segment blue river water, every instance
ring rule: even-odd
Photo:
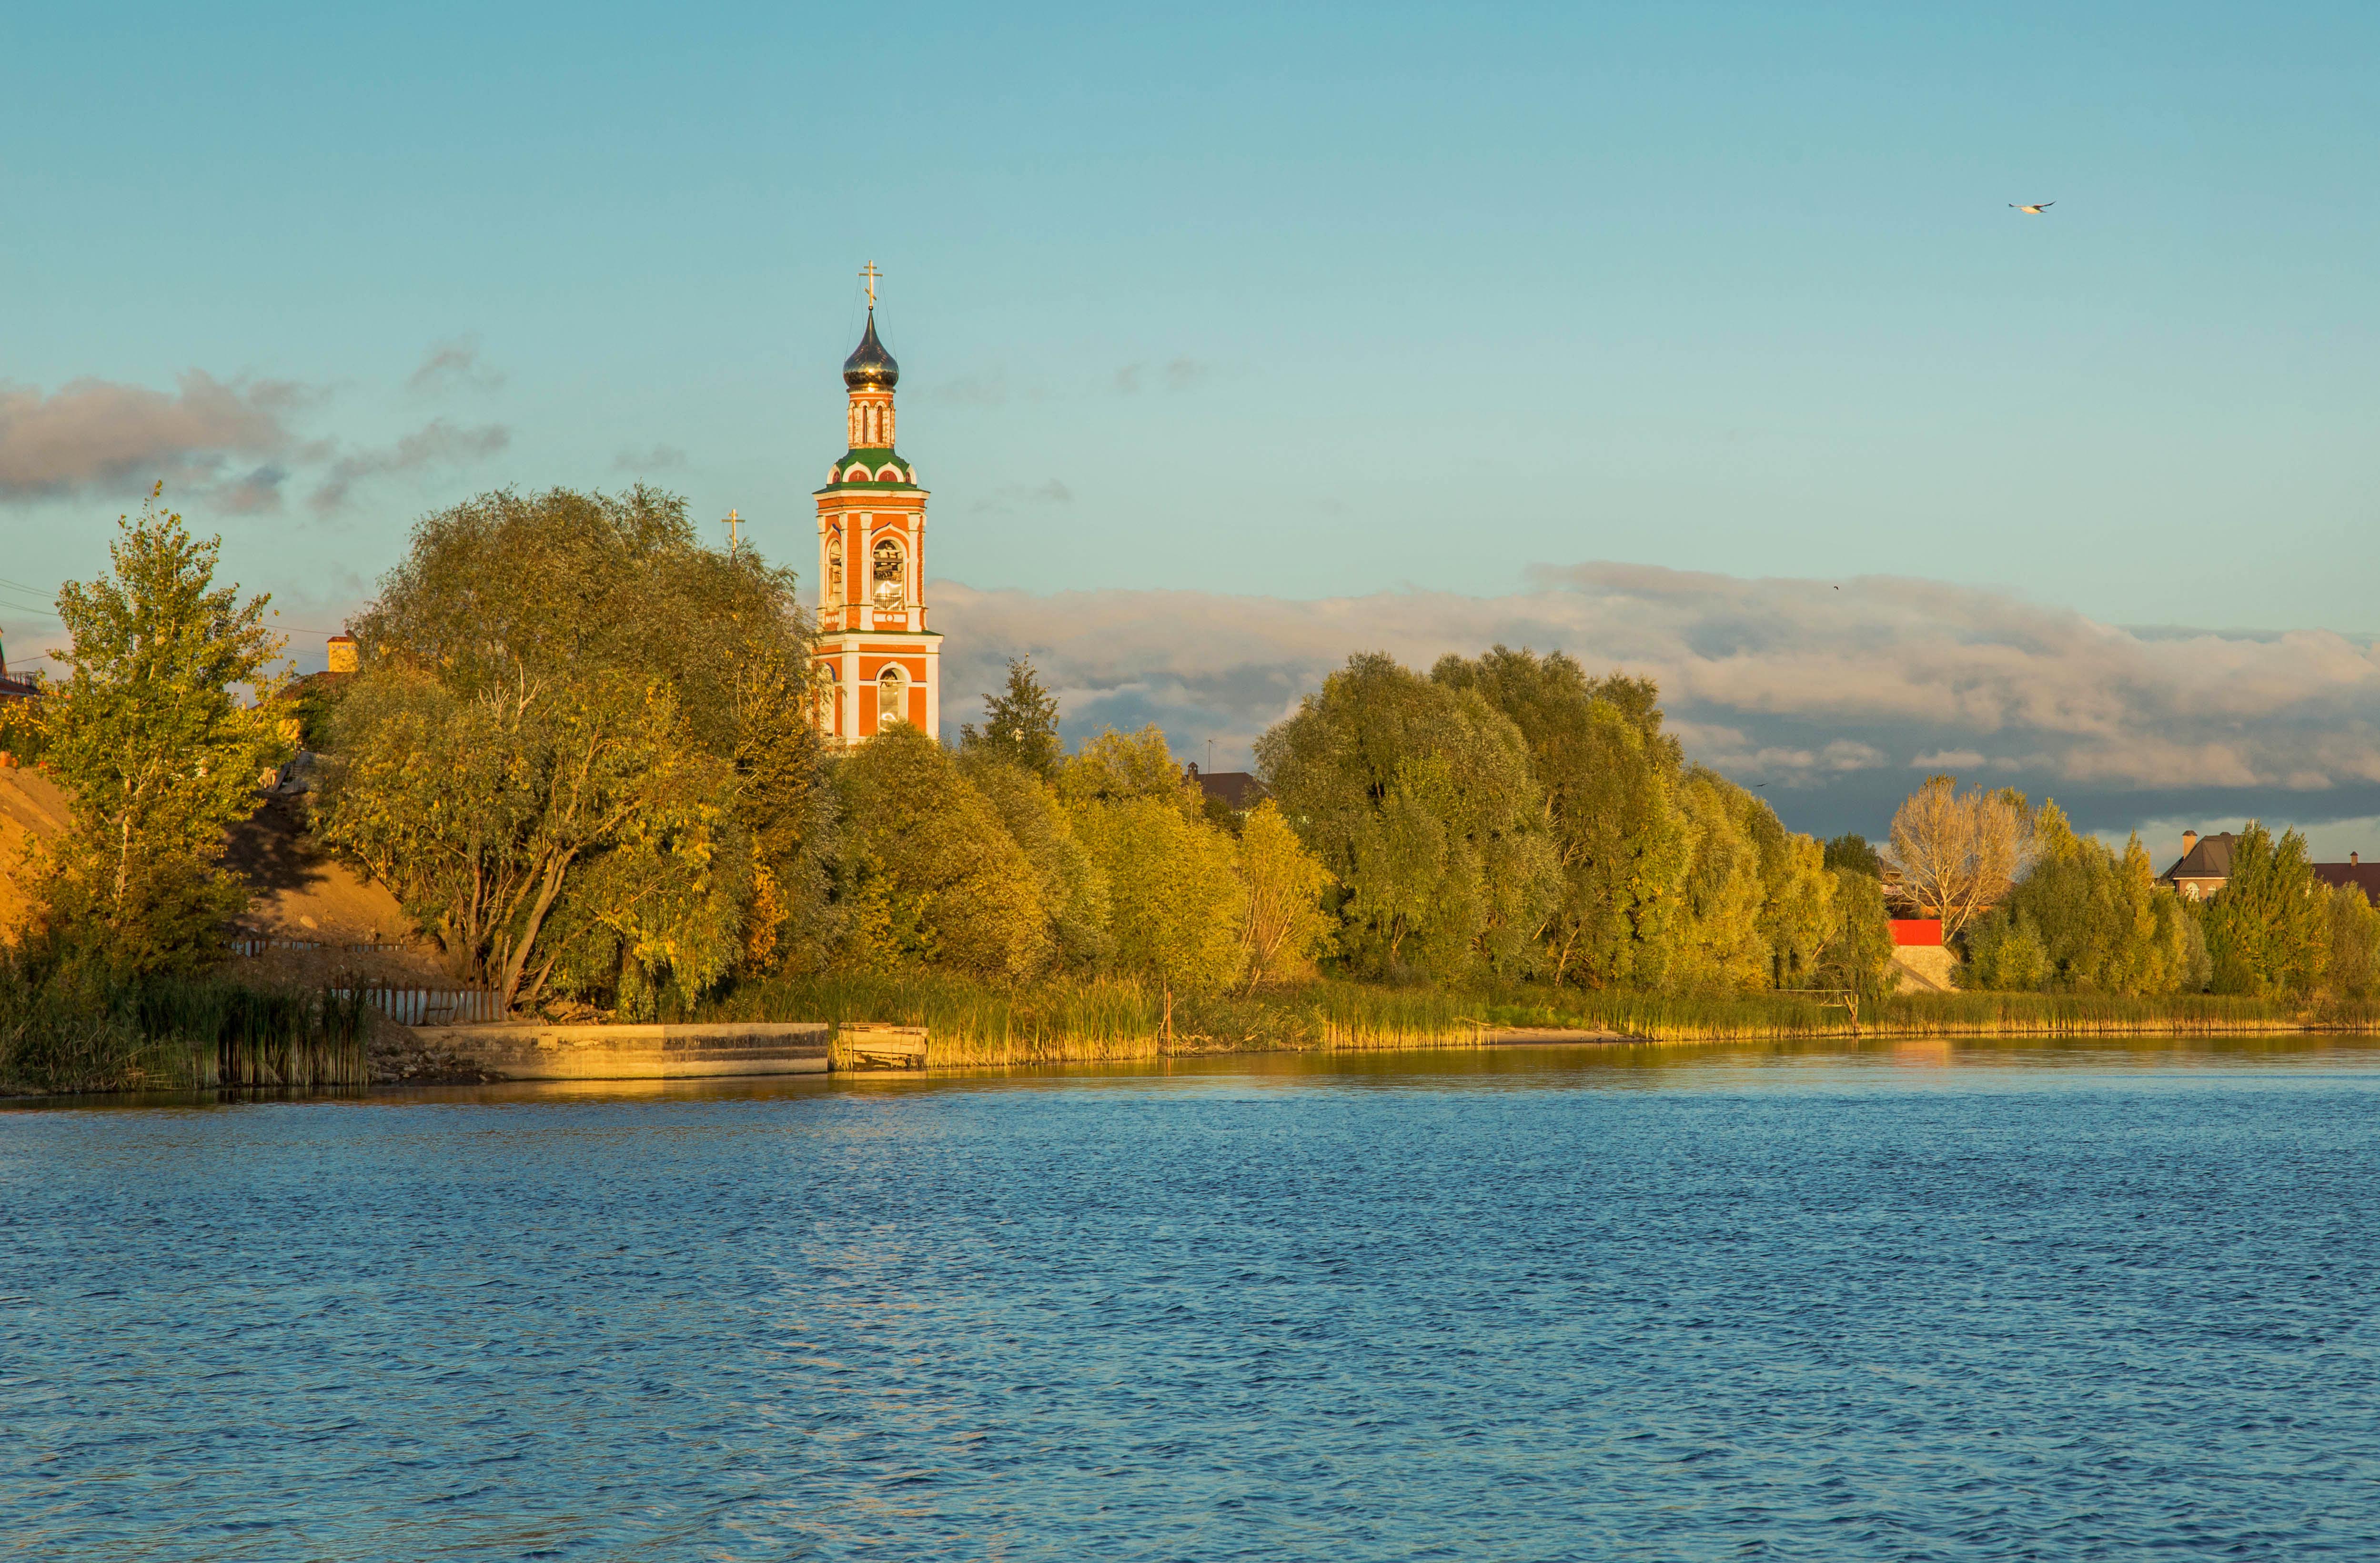
[[[2380,1050],[2300,1041],[2086,1048],[1876,1045],[1853,1050],[1530,1049],[1375,1058],[1182,1060],[1154,1069],[667,1088],[456,1088],[315,1102],[22,1108],[0,1113],[0,1556],[69,1558],[1670,1559],[2380,1557]]]

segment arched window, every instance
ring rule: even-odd
[[[906,720],[905,695],[905,681],[898,666],[887,665],[880,673],[878,681],[878,724],[880,731],[890,722]]]
[[[872,556],[873,599],[880,608],[899,607],[905,600],[904,551],[897,541],[888,537],[878,541],[874,546]]]
[[[827,551],[827,586],[825,600],[829,604],[842,601],[844,588],[844,551],[842,539],[839,530],[830,536]]]

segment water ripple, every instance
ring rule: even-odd
[[[2380,1556],[2379,1080],[2370,1057],[2024,1057],[2001,1050],[1946,1070],[1880,1056],[1599,1062],[1580,1057],[1232,1064],[1153,1074],[662,1093],[431,1093],[392,1101],[0,1114],[0,1551],[39,1557],[378,1558],[2103,1558]]]

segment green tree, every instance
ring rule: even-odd
[[[1688,853],[1684,823],[1672,800],[1681,760],[1675,740],[1664,734],[1653,682],[1616,674],[1599,681],[1588,678],[1575,660],[1559,652],[1542,658],[1500,646],[1475,661],[1450,655],[1433,667],[1432,681],[1446,688],[1475,690],[1515,724],[1527,746],[1531,770],[1541,791],[1542,821],[1562,879],[1544,933],[1543,974],[1558,986],[1572,979],[1597,987],[1657,981],[1673,939]]]
[[[1008,661],[1006,689],[999,695],[985,694],[986,723],[980,734],[972,724],[962,725],[962,749],[971,752],[979,750],[1014,764],[1043,779],[1052,779],[1063,752],[1059,734],[1060,713],[1057,699],[1041,685],[1028,657]]]
[[[2325,960],[2324,986],[2335,995],[2366,1000],[2380,992],[2380,909],[2374,908],[2362,890],[2352,885],[2327,886],[2323,896],[2325,928]]]
[[[682,1001],[738,963],[759,968],[822,958],[833,815],[809,708],[809,624],[794,601],[795,578],[747,547],[731,555],[701,545],[678,499],[640,486],[622,494],[493,492],[425,518],[371,608],[354,621],[364,669],[343,696],[321,829],[393,882],[456,962],[524,1004],[552,991],[621,1001],[632,1013]],[[468,825],[423,812],[431,797],[470,814]],[[415,777],[414,763],[451,768],[450,778]]]
[[[1359,654],[1257,742],[1257,762],[1284,816],[1335,880],[1340,948],[1357,971],[1381,975],[1417,975],[1451,982],[1483,973],[1522,976],[1536,966],[1539,938],[1561,890],[1561,867],[1546,837],[1542,799],[1520,730],[1476,689],[1454,689],[1417,676],[1383,653]]]
[[[1814,982],[1821,953],[1836,932],[1835,876],[1825,867],[1822,845],[1814,838],[1786,830],[1770,805],[1745,790],[1730,782],[1747,833],[1758,854],[1762,897],[1756,926],[1770,960],[1770,986],[1799,988]]]
[[[2156,884],[2145,851],[2134,836],[2119,856],[2095,840],[2076,835],[2054,802],[2045,802],[2034,822],[2034,864],[1998,906],[1970,926],[1968,967],[1961,978],[1969,987],[2007,990],[2045,989],[2144,996],[2201,988],[2206,980],[2204,949],[2195,927],[2170,889]]]
[[[1246,893],[1247,912],[1242,939],[1245,974],[1251,987],[1311,976],[1317,958],[1330,951],[1332,922],[1321,901],[1332,883],[1328,870],[1305,848],[1271,800],[1264,800],[1246,815],[1237,839],[1237,867]]]
[[[2276,841],[2259,821],[2250,820],[2233,844],[2231,871],[2228,881],[2206,904],[2203,925],[2212,963],[2214,991],[2242,994],[2300,993],[2313,990],[2321,976],[2327,922],[2301,834],[2291,829]]]
[[[1824,847],[1824,866],[1829,869],[1846,867],[1880,881],[1884,866],[1876,848],[1858,833],[1847,832],[1827,841]]]
[[[1164,1034],[1171,1038],[1173,1004],[1177,995],[1199,996],[1232,986],[1241,969],[1248,893],[1234,870],[1232,840],[1226,832],[1186,814],[1169,798],[1144,795],[1087,805],[1077,815],[1077,830],[1105,876],[1110,891],[1113,960],[1119,968],[1157,984],[1163,996]]]
[[[1053,953],[1050,924],[1035,864],[1013,838],[993,804],[967,780],[953,757],[923,733],[905,725],[879,734],[835,767],[844,819],[841,891],[846,916],[844,960],[866,970],[922,964],[992,980],[1017,982],[1040,973]]]
[[[1819,986],[1850,989],[1865,1004],[1891,991],[1894,984],[1892,970],[1894,945],[1879,878],[1846,863],[1832,868],[1834,928],[1817,958],[1815,975]]]
[[[70,799],[70,825],[39,869],[39,928],[51,954],[116,976],[196,969],[221,952],[220,925],[246,905],[245,889],[221,864],[225,829],[252,811],[258,773],[285,751],[268,710],[242,707],[233,689],[244,684],[263,690],[283,642],[265,626],[268,597],[239,600],[238,588],[212,584],[221,539],[193,539],[178,515],[158,509],[154,491],[138,520],[120,516],[109,577],[65,586],[55,600],[71,648],[51,654],[67,669],[36,709],[37,742]]]
[[[1998,910],[1975,922],[1967,937],[1968,957],[1963,966],[1954,971],[1954,980],[1963,987],[1994,991],[2039,991],[2048,987],[2057,973],[2050,951],[2038,927],[2020,910]]]
[[[1105,961],[1111,951],[1107,878],[1075,836],[1069,816],[1048,785],[1038,776],[984,748],[961,752],[958,764],[964,776],[994,808],[1010,835],[1033,866],[1041,902],[1050,917],[1057,959],[1071,969],[1088,970]]]
[[[467,698],[429,676],[391,667],[358,683],[339,711],[337,757],[326,769],[319,828],[328,842],[381,878],[460,971],[488,984],[506,1007],[534,1003],[554,993],[622,997],[631,1012],[649,1010],[656,995],[673,992],[681,1005],[732,966],[750,860],[735,818],[732,766],[690,745],[668,685],[613,672],[545,685],[528,699]]]
[[[1165,733],[1153,723],[1130,735],[1108,730],[1084,744],[1077,754],[1060,763],[1053,781],[1059,796],[1070,808],[1079,809],[1091,804],[1143,797],[1160,799],[1193,818],[1203,815],[1200,792],[1172,757]]]
[[[1722,993],[1753,991],[1771,986],[1773,950],[1762,928],[1767,894],[1762,877],[1761,848],[1740,789],[1707,769],[1694,767],[1684,775],[1679,798],[1688,822],[1692,843],[1684,887],[1685,915],[1662,986],[1676,991]]]

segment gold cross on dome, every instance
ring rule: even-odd
[[[730,552],[732,558],[737,553],[740,539],[740,515],[732,508],[730,515],[722,520],[721,524],[726,527],[730,533]]]
[[[874,262],[868,261],[859,273],[867,294],[868,309],[872,311],[877,300],[877,285],[882,275]]]

